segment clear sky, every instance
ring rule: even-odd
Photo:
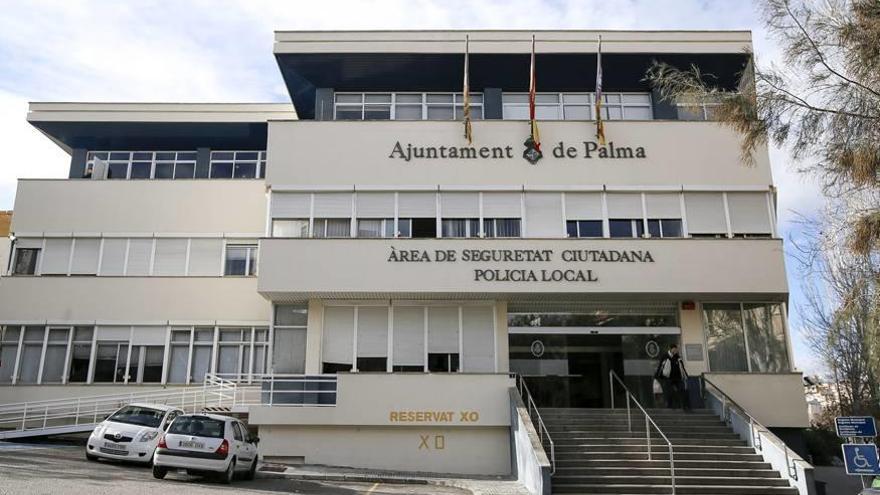
[[[3,0],[0,10],[0,143],[4,152],[0,168],[0,209],[12,209],[17,177],[65,177],[69,157],[25,122],[28,101],[262,102],[289,100],[272,53],[273,30],[418,29],[751,29],[759,64],[779,61],[779,47],[767,37],[755,4],[740,0],[372,0],[306,2],[302,0]],[[786,247],[799,235],[795,213],[811,216],[822,201],[815,183],[794,173],[785,152],[772,150],[774,179],[779,188],[779,214]],[[792,296],[790,313],[797,365],[810,372],[817,370],[799,335],[800,284],[796,264],[789,257],[788,272]]]

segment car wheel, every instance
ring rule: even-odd
[[[227,470],[221,476],[221,482],[225,484],[230,484],[233,480],[235,476],[235,459],[232,459],[229,464]]]
[[[98,460],[98,456],[91,454],[90,455],[87,451],[85,455],[88,461],[96,461]]]
[[[247,472],[243,475],[243,479],[249,481],[254,479],[255,478],[255,474],[257,467],[257,458],[255,457],[250,466],[250,467]]]
[[[168,472],[168,470],[166,467],[156,466],[158,465],[153,465],[152,469],[152,473],[155,479],[164,479]]]

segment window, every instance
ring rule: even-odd
[[[154,178],[159,179],[193,179],[195,175],[197,152],[157,152],[155,156],[155,171]]]
[[[380,219],[371,219],[359,218],[357,222],[357,236],[364,238],[391,238],[396,237],[396,231],[394,227],[394,218]]]
[[[45,333],[45,327],[39,326],[25,326],[21,352],[19,360],[19,365],[17,382],[25,384],[36,384],[38,380],[39,371],[42,355],[43,345]]]
[[[517,218],[486,218],[484,221],[484,233],[485,237],[495,237],[499,238],[512,237],[521,237],[521,219]]]
[[[568,220],[566,223],[567,233],[568,237],[579,238],[599,238],[603,237],[603,225],[601,220]]]
[[[274,373],[285,373],[300,374],[305,372],[306,338],[308,315],[307,307],[303,305],[277,305],[275,309],[275,319],[272,364]]]
[[[313,221],[313,237],[320,238],[332,238],[351,237],[351,220],[348,218],[315,218]]]
[[[212,151],[210,159],[210,178],[227,178],[244,179],[265,178],[266,151]]]
[[[256,264],[258,247],[255,245],[227,245],[226,249],[225,268],[224,274],[228,276],[252,276],[256,275]]]
[[[127,375],[127,356],[129,345],[128,341],[120,342],[98,341],[97,345],[94,377],[93,381],[96,383],[121,383],[125,382]]]
[[[161,382],[164,357],[164,345],[138,345],[132,347],[128,367],[129,381],[139,383],[157,383]]]
[[[459,371],[459,339],[460,323],[458,307],[428,307],[428,371],[435,372],[452,372]]]
[[[0,383],[12,383],[14,378],[16,364],[19,348],[19,341],[22,334],[22,327],[18,326],[2,326],[0,329]]]
[[[641,237],[644,231],[643,220],[639,218],[640,219],[609,219],[609,232],[611,238],[626,238]]]
[[[323,373],[335,373],[353,370],[353,352],[355,317],[355,307],[349,306],[326,306],[324,310],[323,337],[322,353]]]
[[[88,378],[89,363],[91,358],[92,342],[94,331],[94,327],[84,327],[76,326],[74,330],[67,381],[71,383],[83,383],[87,382]]]
[[[411,228],[410,237],[415,238],[437,238],[437,231],[436,218],[414,218],[409,220]],[[405,235],[400,237],[406,237]]]
[[[447,238],[463,238],[480,237],[479,218],[472,218],[470,219],[443,219],[441,223],[442,227],[442,237]]]
[[[712,101],[708,100],[704,101],[691,97],[685,97],[679,99],[675,104],[677,111],[677,116],[678,120],[693,121],[698,121],[717,120],[717,111],[720,106],[720,101]]]
[[[421,306],[394,306],[393,311],[393,337],[392,341],[393,351],[393,359],[392,368],[394,372],[423,372],[425,368],[425,330],[426,308]]]
[[[15,262],[14,260],[12,275],[35,275],[39,256],[41,251],[39,248],[20,248],[16,247],[15,252]]]
[[[357,353],[356,370],[364,372],[387,372],[388,342],[388,306],[358,306],[357,311]]]
[[[595,120],[595,93],[537,93],[536,98],[536,119],[541,120]],[[653,120],[653,115],[651,97],[650,93],[603,93],[603,118],[607,120]],[[504,93],[502,97],[503,105],[503,119],[508,120],[529,120],[529,114],[528,93]]]
[[[273,233],[273,237],[277,237],[300,238],[309,237],[309,219],[277,219],[272,221]]]
[[[64,381],[65,370],[64,368],[67,357],[68,344],[71,328],[55,328],[49,327],[48,332],[47,345],[46,345],[41,383],[60,383]]]
[[[335,94],[335,120],[463,120],[463,95],[459,93],[351,93],[341,92]],[[478,120],[483,118],[483,95],[479,93],[471,93],[471,119]]]
[[[687,218],[689,236],[695,237],[723,237],[727,235],[727,223],[724,204],[723,193],[717,192],[684,192],[685,209]]]
[[[785,372],[790,370],[785,332],[785,326],[781,304],[749,303],[706,303],[702,305],[710,370],[714,372],[755,372],[766,373]]]

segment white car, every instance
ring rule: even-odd
[[[100,458],[148,463],[152,462],[161,434],[182,411],[170,406],[154,404],[129,404],[117,410],[95,428],[88,440],[86,448],[86,458],[93,461]]]
[[[238,476],[249,481],[254,478],[258,461],[258,437],[251,435],[245,426],[235,418],[225,416],[208,414],[186,414],[177,417],[159,441],[153,465],[153,476],[158,479],[163,479],[170,470],[184,469],[189,474],[217,474],[222,482],[229,483]]]

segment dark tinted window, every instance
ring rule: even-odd
[[[195,436],[214,438],[223,438],[225,430],[225,422],[202,416],[182,416],[175,419],[168,430],[168,433]]]
[[[31,275],[35,274],[39,249],[26,248],[24,249],[16,249],[16,259],[13,268],[13,275]]]
[[[610,237],[614,238],[617,237],[633,237],[633,233],[632,226],[633,222],[629,219],[623,220],[615,220],[613,219],[609,221],[609,225]]]

